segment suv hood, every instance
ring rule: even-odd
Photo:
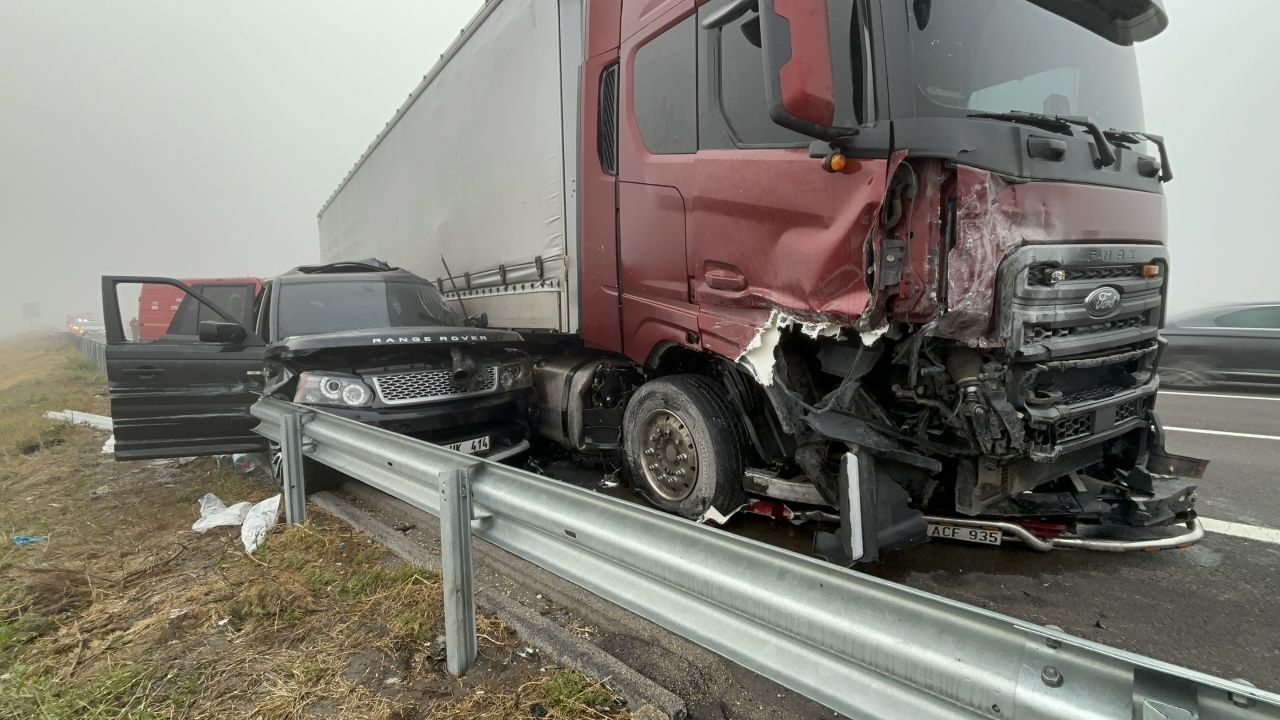
[[[523,338],[520,334],[512,331],[481,328],[438,326],[368,329],[364,330],[291,337],[272,344],[268,350],[269,354],[290,354],[332,349],[391,348],[405,346],[431,346],[456,344],[511,343],[521,342]]]

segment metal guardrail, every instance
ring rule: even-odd
[[[101,371],[106,372],[105,338],[87,336],[71,333],[64,334],[69,341],[97,366]]]
[[[884,719],[917,718],[1198,720],[1280,718],[1280,695],[1081,639],[1062,632],[921,592],[636,505],[291,403],[266,398],[253,407],[261,435],[302,448],[305,455],[429,513],[441,516],[441,480],[462,471],[471,486],[473,534],[849,717]],[[289,415],[302,419],[301,432],[290,438],[282,430]]]

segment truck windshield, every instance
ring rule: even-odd
[[[1117,45],[1026,0],[905,0],[910,18],[911,48],[917,90],[917,116],[963,116],[970,113],[1021,111],[1059,115],[1086,115],[1103,128],[1144,130],[1136,57],[1133,48]]]
[[[279,288],[278,333],[282,338],[329,333],[400,327],[449,326],[457,327],[465,324],[461,317],[451,309],[435,287],[427,283],[366,281],[322,281],[284,284]]]

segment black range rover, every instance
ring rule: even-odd
[[[429,281],[376,260],[299,267],[264,283],[252,301],[228,304],[251,309],[239,317],[177,281],[169,278],[113,277],[103,278],[104,314],[107,319],[107,363],[118,459],[129,459],[262,451],[266,442],[251,431],[256,422],[247,411],[258,395],[278,397],[480,456],[501,460],[527,449],[532,398],[532,366],[518,333],[479,327],[460,316]],[[154,283],[174,285],[186,292],[168,332],[151,342],[126,339],[119,309],[133,287]]]

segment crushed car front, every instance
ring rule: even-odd
[[[500,460],[527,449],[532,391],[532,366],[529,356],[519,348],[523,338],[515,332],[468,326],[430,283],[404,270],[366,272],[296,272],[284,275],[273,284],[269,310],[272,341],[267,352],[269,378],[266,392],[306,405],[465,452]]]

